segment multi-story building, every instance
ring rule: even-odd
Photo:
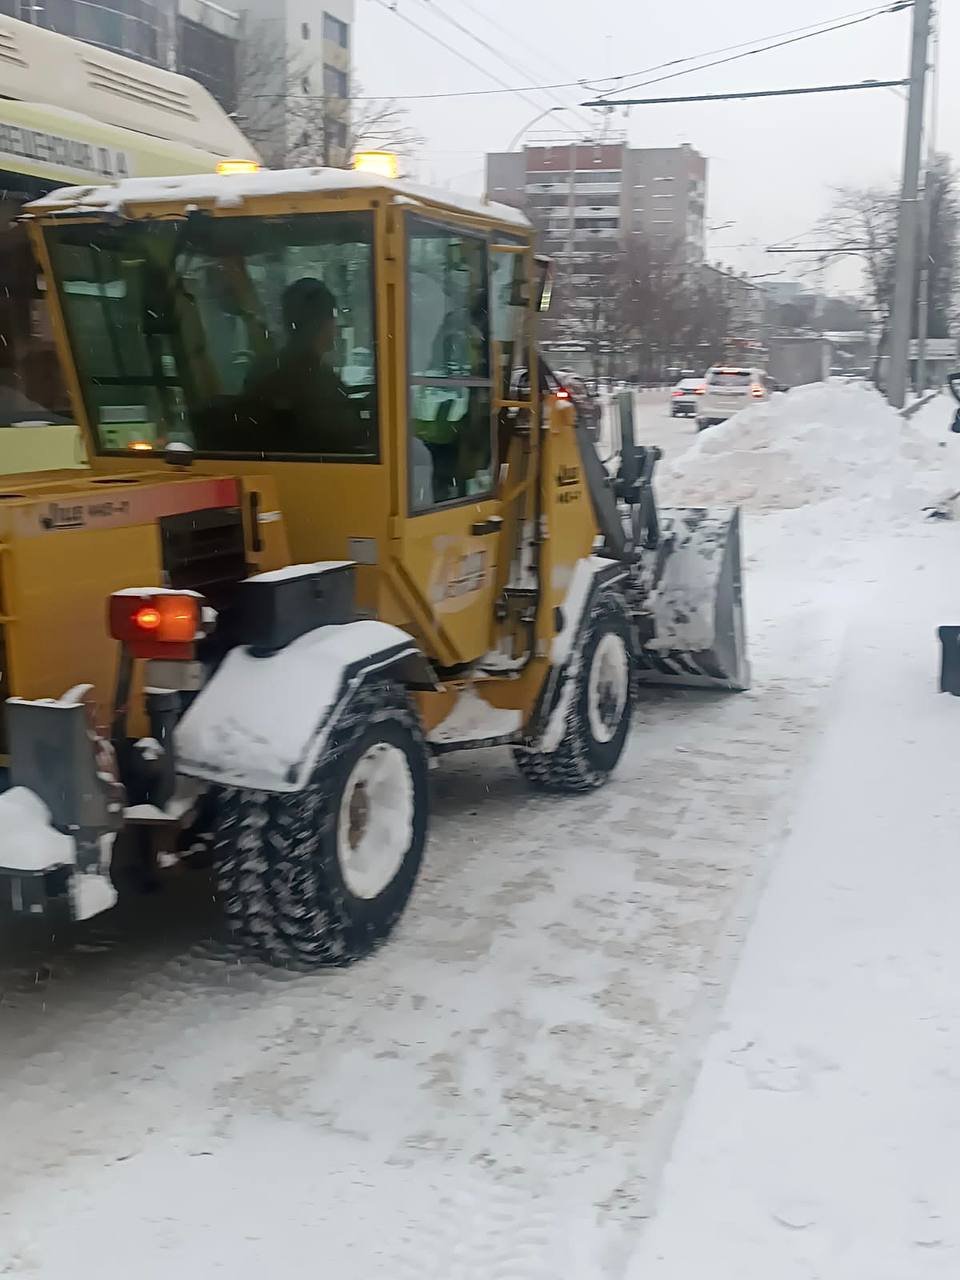
[[[210,0],[83,0],[0,0],[1,13],[155,66],[189,75],[207,88],[226,110],[233,111],[236,105],[238,16]]]
[[[704,281],[712,291],[718,292],[724,297],[729,311],[728,324],[728,338],[731,343],[743,347],[745,355],[762,347],[767,330],[768,293],[765,289],[745,276],[736,274],[716,266],[703,265],[702,269]]]
[[[238,100],[238,43],[240,32],[238,14],[209,0],[176,0],[176,14],[174,68],[202,84],[228,112],[236,111]],[[125,0],[134,7],[141,0]]]
[[[545,249],[562,261],[608,250],[612,241],[623,245],[630,234],[642,234],[654,249],[679,256],[683,261],[696,262],[703,259],[707,160],[687,144],[674,148],[632,148],[622,142],[528,147],[523,152],[497,153],[487,155],[487,192],[490,197],[525,209],[542,230]]]
[[[262,68],[255,90],[259,102],[272,99],[273,109],[267,128],[269,136],[258,143],[273,163],[310,162],[342,166],[349,162],[351,146],[351,61],[355,0],[238,0],[249,32],[266,32],[275,66]],[[257,103],[241,103],[242,112],[252,119],[257,113]]]
[[[681,273],[696,267],[703,260],[707,161],[688,144],[675,148],[634,148],[619,142],[531,146],[520,152],[488,154],[486,190],[490,198],[522,208],[540,230],[541,247],[557,262],[559,291],[565,299],[549,332],[550,341],[593,348],[586,361],[595,369],[610,345],[607,334],[616,329],[614,287],[611,275],[618,251],[641,239],[652,257]]]

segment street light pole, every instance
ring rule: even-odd
[[[887,393],[890,404],[899,409],[905,404],[912,323],[919,206],[919,186],[928,49],[931,21],[931,0],[915,0],[914,7],[908,105],[896,252],[895,281],[887,380]]]
[[[929,323],[931,272],[932,260],[931,256],[934,206],[934,195],[932,179],[936,164],[936,150],[939,41],[937,26],[934,22],[931,33],[932,40],[929,126],[927,130],[927,154],[924,181],[922,216],[920,280],[919,288],[916,381],[916,390],[921,393],[927,389],[927,346]]]
[[[553,106],[542,111],[524,126],[514,137],[506,150],[511,153],[517,146],[526,133],[549,114],[567,109],[561,106]]]

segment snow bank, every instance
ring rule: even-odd
[[[890,492],[906,425],[873,388],[856,384],[818,384],[804,387],[742,411],[728,421],[703,432],[686,452],[662,467],[658,477],[662,500],[672,503],[740,505],[751,510],[788,510],[819,503],[841,496],[857,501]]]

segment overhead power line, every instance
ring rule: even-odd
[[[515,93],[522,92],[507,84],[494,73],[481,65],[465,53],[446,41],[435,33],[420,24],[387,0],[376,0],[382,7],[441,47],[501,86],[501,92]]]
[[[501,91],[523,96],[521,92],[510,86],[496,74],[483,66],[429,29],[418,23],[407,14],[400,11],[396,4],[391,4],[386,0],[377,0],[383,7],[435,43],[501,86]],[[563,124],[573,134],[579,132],[572,125]]]
[[[871,80],[854,83],[727,93],[628,99],[619,100],[611,105],[651,105],[738,100],[818,94],[905,86],[910,82],[900,79],[887,81]],[[585,107],[596,103],[584,103]]]
[[[558,74],[571,74],[569,65],[563,66],[544,49],[535,45],[512,28],[505,28],[500,18],[496,16],[492,16],[473,0],[459,0],[460,5],[497,32],[500,37],[507,35],[514,47],[522,47],[540,63],[550,67]]]
[[[848,244],[822,247],[803,248],[799,247],[767,247],[766,252],[770,254],[799,255],[812,255],[823,256],[870,251],[872,246],[865,244]]]
[[[590,88],[592,83],[623,81],[662,70],[756,45],[764,41],[774,41],[817,28],[816,35],[821,33],[823,23],[794,28],[735,44],[667,60],[641,69],[616,75],[587,76],[579,79],[559,82],[507,85],[471,59],[429,31],[421,27],[387,0],[374,1],[442,46],[502,86],[495,89],[485,88],[406,94],[389,94],[367,95],[355,100],[380,99],[388,97],[396,101],[420,101],[490,96],[500,96],[504,94],[531,94],[548,90]],[[896,5],[875,6],[840,15],[833,22],[838,24],[864,15],[877,16],[909,6],[913,0],[900,0]],[[615,90],[593,90],[609,94]],[[602,105],[611,105],[604,99]]]
[[[466,37],[494,56],[498,60],[511,67],[523,76],[529,74],[528,70],[467,26],[432,0],[419,0],[426,9],[445,21]],[[593,122],[579,112],[576,107],[561,100],[553,89],[547,88],[541,91],[561,108],[575,116],[587,128],[593,128]]]
[[[796,29],[796,33],[783,33],[787,38],[772,37],[773,42],[739,52],[653,79],[639,82],[622,89],[616,89],[617,93],[628,93],[638,89],[730,63],[849,28],[902,10],[911,6],[913,0],[897,0],[893,2],[858,15],[853,15],[826,24],[822,23]],[[613,99],[602,95],[599,99],[586,105],[596,106],[629,105],[621,99]]]

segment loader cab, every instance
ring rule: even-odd
[[[513,210],[436,201],[398,183],[324,170],[308,172],[123,183],[100,204],[87,190],[42,202],[34,211],[33,237],[55,287],[54,315],[96,472],[119,475],[163,468],[170,443],[199,472],[273,478],[293,561],[356,560],[362,610],[415,631],[443,668],[471,662],[491,647],[495,593],[505,571],[498,558],[507,471],[505,413],[532,414],[537,396],[535,376],[518,393],[516,369],[535,367],[534,321],[543,294],[529,227]]]

